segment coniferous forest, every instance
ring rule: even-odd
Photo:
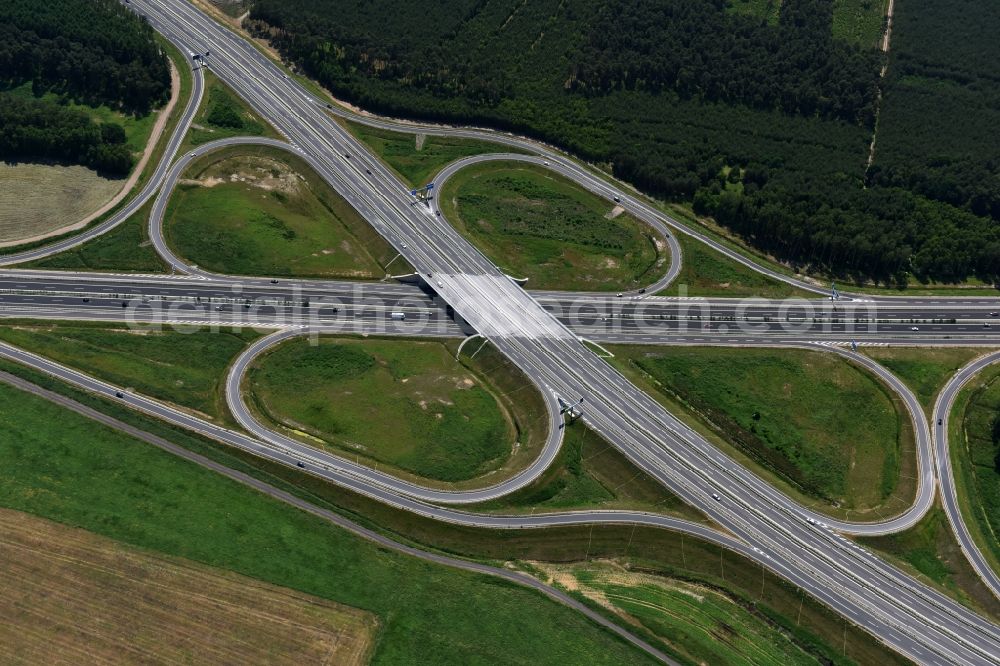
[[[88,166],[112,174],[127,174],[133,163],[121,125],[95,122],[84,112],[66,107],[69,103],[106,106],[130,114],[145,115],[169,98],[170,78],[167,59],[154,39],[152,28],[115,0],[48,0],[42,3],[31,0],[6,0],[0,4],[0,157],[7,159],[50,159]],[[4,92],[30,85],[31,95]]]
[[[832,37],[833,0],[783,0],[776,23],[728,10],[727,0],[542,0],[534,1],[428,0],[419,4],[393,0],[257,0],[247,26],[337,94],[373,111],[432,120],[486,124],[552,141],[584,157],[610,166],[615,174],[654,195],[693,203],[697,212],[709,214],[759,248],[788,262],[846,277],[903,283],[909,274],[923,280],[959,281],[973,276],[994,282],[1000,273],[1000,131],[1000,40],[1000,15],[988,0],[897,0],[890,63],[876,117],[882,52]],[[873,132],[878,132],[874,162],[867,165]]]

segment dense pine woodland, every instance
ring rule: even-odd
[[[89,166],[115,175],[129,172],[133,160],[125,144],[124,130],[117,124],[93,122],[86,113],[66,107],[71,103],[95,106],[104,105],[129,114],[144,115],[169,99],[170,79],[167,60],[154,38],[152,28],[115,0],[3,0],[0,4],[0,157],[7,159],[50,159]],[[31,94],[23,94],[24,85],[30,84]]]
[[[881,53],[832,38],[832,0],[783,0],[776,24],[727,10],[727,0],[424,0],[256,0],[248,26],[269,40],[289,59],[339,95],[377,112],[511,129],[554,142],[587,158],[610,166],[616,174],[655,195],[692,202],[756,246],[790,262],[848,277],[903,283],[908,276],[952,282],[974,276],[993,281],[1000,272],[1000,94],[1000,14],[990,0],[897,0],[890,65],[876,122]],[[877,127],[875,162],[868,169],[869,144]]]

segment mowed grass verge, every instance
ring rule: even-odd
[[[301,158],[275,148],[242,146],[225,148],[205,155],[193,163],[171,197],[164,220],[164,236],[177,254],[205,269],[226,274],[369,279],[382,278],[395,252],[345,200],[333,191]],[[405,262],[396,261],[392,269],[407,272]]]
[[[817,298],[816,294],[802,290],[759,273],[721,254],[703,243],[680,232],[677,237],[682,253],[682,264],[679,274],[669,287],[657,294],[666,296],[733,297],[753,297],[774,299],[791,298]]]
[[[265,419],[310,443],[345,454],[438,481],[466,481],[502,468],[525,444],[518,411],[509,400],[500,400],[500,389],[492,384],[488,374],[480,374],[454,359],[454,352],[442,342],[324,337],[316,345],[304,338],[284,342],[257,359],[248,376],[245,388],[249,400]]]
[[[706,347],[648,348],[615,346],[613,363],[669,406],[686,411],[711,432],[773,479],[821,503],[818,508],[862,519],[874,509],[900,510],[908,506],[913,492],[912,483],[901,483],[901,470],[912,466],[912,442],[908,442],[909,420],[896,406],[888,391],[876,378],[836,356],[804,350]]]
[[[132,272],[143,273],[167,273],[168,265],[157,253],[150,240],[148,220],[154,202],[152,198],[134,213],[113,229],[81,245],[45,258],[22,264],[25,268],[68,270]]]
[[[469,166],[455,174],[437,194],[439,206],[450,222],[503,270],[515,277],[528,277],[528,288],[600,291],[613,291],[640,287],[654,282],[664,274],[669,264],[665,240],[645,224],[566,179],[538,166],[511,162],[493,162]]]
[[[356,520],[372,529],[427,548],[491,561],[541,561],[562,563],[598,559],[613,559],[625,566],[655,574],[667,582],[678,578],[722,589],[742,606],[756,610],[821,662],[835,664],[901,664],[906,662],[867,635],[785,582],[761,570],[760,566],[701,541],[660,530],[623,526],[581,526],[562,529],[524,530],[509,532],[465,528],[426,519],[385,506],[366,497],[342,489],[290,467],[278,465],[128,410],[114,400],[86,394],[30,369],[0,360],[0,368],[87,404],[135,426],[167,438],[201,454]],[[632,627],[671,654],[674,649],[640,627]],[[505,659],[514,661],[517,655],[506,654]],[[600,612],[610,612],[604,607],[594,606]]]
[[[5,593],[0,599],[0,660],[9,663],[70,663],[86,653],[88,661],[111,663],[124,658],[154,655],[163,663],[215,664],[220,663],[260,663],[293,665],[307,663],[366,664],[379,626],[376,615],[174,557],[166,557],[17,511],[0,509],[3,546],[0,550],[0,584]]]
[[[24,321],[0,326],[0,339],[121,387],[195,411],[213,420],[224,421],[229,417],[222,390],[228,365],[258,334],[250,330],[238,332],[223,330],[216,332],[203,329],[190,332],[130,330],[126,325],[95,323],[57,323]]]
[[[340,121],[356,138],[366,144],[371,151],[397,172],[403,181],[411,187],[421,187],[431,182],[434,176],[446,165],[461,158],[484,153],[522,152],[496,143],[461,138],[397,132],[376,128],[350,121]]]
[[[381,624],[372,664],[567,663],[615,664],[651,662],[647,657],[574,612],[537,593],[484,576],[460,572],[382,549],[332,526],[318,518],[268,498],[262,494],[7,385],[0,385],[0,505],[88,530],[130,544],[184,558],[377,614]]]

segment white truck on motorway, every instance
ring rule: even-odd
[[[390,312],[390,316],[392,320],[402,321],[406,319],[406,316],[404,312]]]

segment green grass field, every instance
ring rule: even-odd
[[[423,136],[380,129],[348,121],[342,122],[357,139],[363,142],[379,157],[397,172],[406,184],[416,187],[428,184],[444,166],[458,159],[476,154],[506,152],[521,152],[496,143],[451,137]]]
[[[890,370],[906,383],[920,401],[929,418],[933,409],[933,405],[939,391],[956,372],[972,359],[980,354],[981,350],[966,348],[938,348],[862,347],[861,351]]]
[[[259,335],[251,331],[236,333],[229,331],[212,332],[205,330],[189,333],[175,331],[153,332],[130,331],[127,327],[94,323],[25,322],[0,327],[0,339],[123,387],[197,411],[217,421],[226,421],[227,415],[222,388],[227,367],[236,355]]]
[[[373,279],[385,277],[385,266],[396,253],[345,200],[335,193],[302,159],[281,150],[261,147],[235,147],[211,153],[194,162],[172,196],[164,219],[164,235],[177,254],[205,269],[226,274]],[[396,261],[391,268],[406,273],[406,262]]]
[[[443,343],[429,341],[323,338],[314,346],[304,339],[285,342],[257,360],[248,378],[249,397],[263,416],[314,443],[439,481],[458,481],[470,479],[500,467],[511,454],[518,437],[515,418],[495,396],[494,387],[458,362]]]
[[[898,493],[902,445],[900,417],[886,391],[874,377],[835,356],[802,350],[738,349],[711,347],[656,348],[616,347],[614,363],[646,386],[693,413],[744,454],[810,496],[820,498],[842,510],[864,511],[884,504],[886,498]]]
[[[681,581],[667,581],[609,563],[600,562],[547,569],[556,581],[562,581],[567,587],[575,584],[584,596],[610,605],[632,622],[636,622],[674,648],[690,664],[743,664],[747,666],[759,664],[816,664],[816,657],[802,649],[791,636],[773,625],[767,617],[751,606],[745,606],[718,588]]]
[[[649,663],[648,659],[573,611],[510,584],[425,563],[373,546],[312,516],[272,500],[252,490],[15,389],[0,384],[0,469],[0,504],[85,529],[137,546],[197,561],[377,613],[382,623],[373,660],[374,664],[564,663]]]
[[[220,81],[210,70],[204,70],[205,88],[201,104],[179,152],[182,154],[194,147],[215,140],[236,136],[263,136],[280,139],[280,135],[225,84]]]
[[[441,209],[456,228],[504,270],[515,277],[529,277],[529,288],[601,291],[611,291],[645,286],[662,276],[668,265],[664,240],[644,224],[624,213],[613,219],[607,218],[613,209],[607,202],[543,168],[525,164],[499,162],[472,166],[454,175],[438,195]]]
[[[114,401],[78,391],[33,370],[0,360],[0,368],[80,401],[145,430],[153,432],[218,461],[345,515],[371,528],[431,548],[492,561],[523,560],[563,563],[597,559],[611,559],[654,574],[666,581],[676,578],[729,590],[742,606],[750,605],[820,661],[832,664],[901,664],[905,661],[790,585],[762,571],[759,566],[696,539],[680,537],[661,530],[612,526],[499,532],[459,527],[417,517],[385,506],[289,468],[226,447],[126,409]],[[660,644],[658,637],[647,633],[646,638]],[[664,650],[673,651],[670,645],[663,644]]]
[[[815,294],[804,291],[756,272],[720,254],[703,243],[684,234],[677,234],[682,253],[682,264],[680,273],[670,286],[658,294],[665,296],[685,295],[711,297],[755,297],[776,299],[793,297],[816,298]]]
[[[153,203],[151,199],[127,219],[113,229],[81,245],[43,259],[22,264],[27,268],[67,270],[110,271],[148,273],[165,273],[169,267],[157,254],[150,241],[148,231],[148,220]]]
[[[576,509],[581,508],[622,508],[669,513],[693,520],[706,520],[701,513],[687,505],[653,479],[638,469],[604,439],[578,421],[566,426],[562,448],[556,461],[535,481],[524,488],[500,499],[473,506],[475,510],[502,513],[514,513]]]
[[[834,37],[856,44],[863,49],[873,48],[880,43],[888,0],[834,0],[832,33]]]
[[[985,370],[965,388],[957,399],[950,423],[949,437],[951,458],[963,513],[970,530],[984,554],[995,570],[1000,571],[1000,368],[994,365]]]

